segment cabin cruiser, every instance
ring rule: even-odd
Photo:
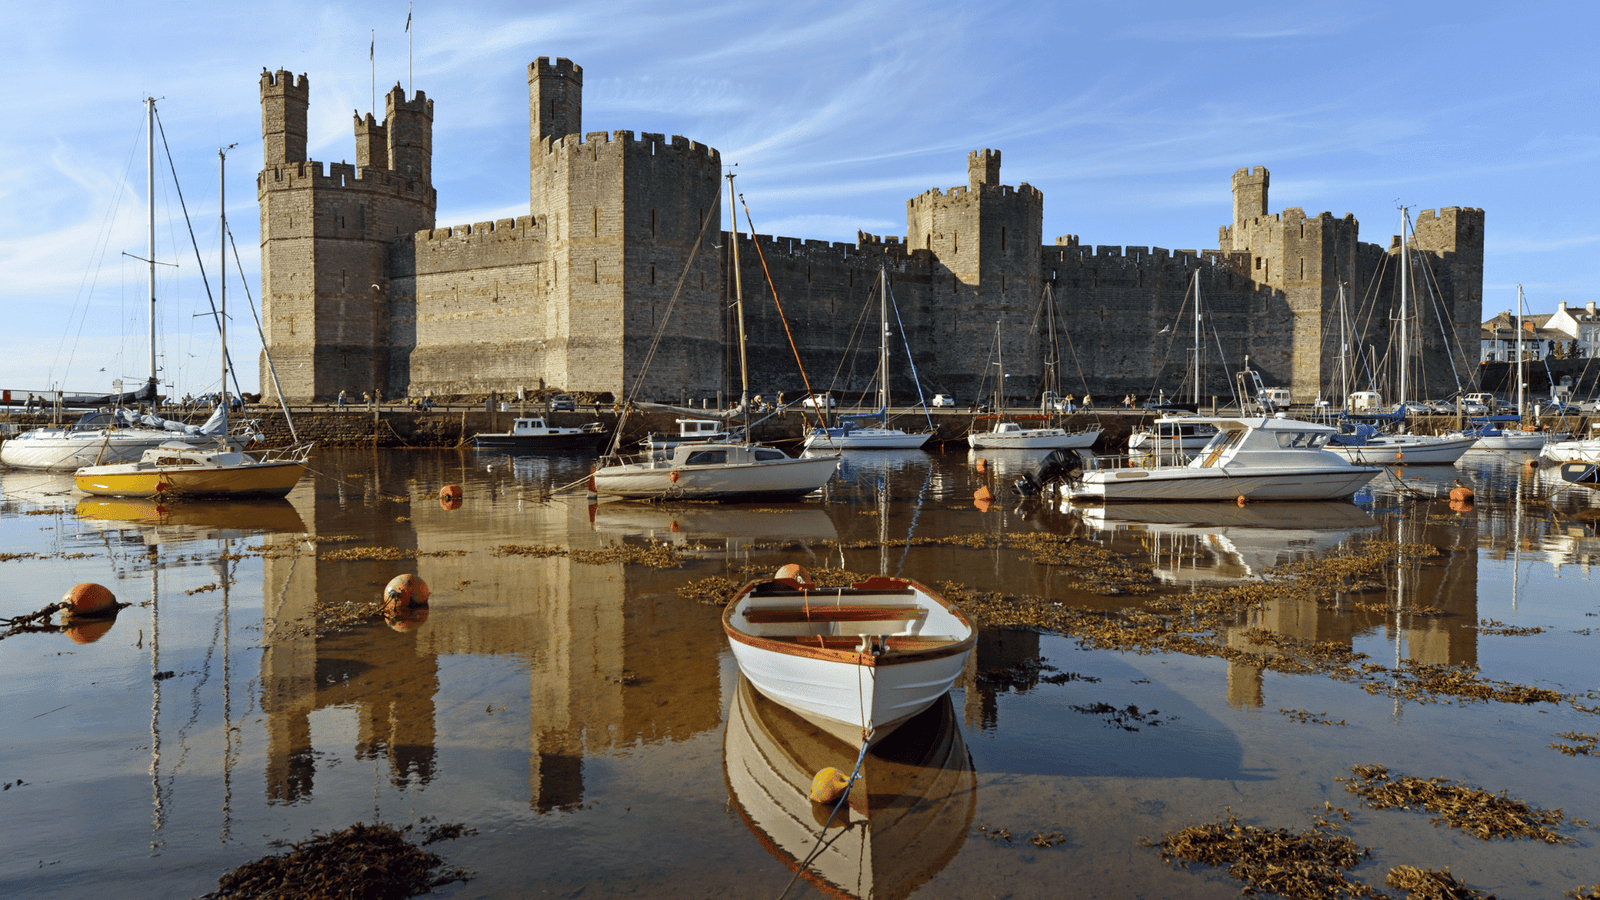
[[[1326,449],[1337,430],[1330,426],[1275,416],[1254,418],[1194,417],[1193,421],[1209,423],[1218,429],[1217,435],[1186,465],[1164,465],[1158,460],[1149,465],[1098,466],[1084,471],[1066,487],[1070,499],[1094,501],[1321,500],[1349,498],[1381,471],[1378,467],[1352,463]]]

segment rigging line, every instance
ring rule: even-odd
[[[1076,352],[1070,329],[1066,329],[1065,334],[1068,349],[1072,356],[1075,368],[1079,375],[1085,395],[1088,396],[1088,388],[1085,374],[1082,367],[1080,358]],[[1049,292],[1050,302],[1054,303],[1053,293],[1047,284],[1045,291]],[[1053,333],[1052,340],[1056,337]]]
[[[1239,405],[1242,411],[1242,398],[1237,395],[1238,386],[1235,381],[1226,361],[1226,355],[1222,346],[1219,331],[1216,325],[1217,320],[1207,301],[1202,297],[1200,302],[1204,303],[1205,314],[1210,320],[1214,338],[1218,351],[1218,357],[1234,403]]]
[[[847,361],[852,363],[850,374],[854,375],[853,361],[857,353],[858,342],[863,331],[872,299],[877,295],[877,279],[874,279],[866,303],[862,304],[858,318],[844,351],[841,355],[834,373],[827,386],[829,391],[836,389],[841,381]],[[845,389],[840,388],[841,392]]]
[[[1430,305],[1438,322],[1446,355],[1450,363],[1457,393],[1463,390],[1459,369],[1456,365],[1456,356],[1452,351],[1451,335],[1446,325],[1447,320],[1441,307],[1442,290],[1428,260],[1428,254],[1420,254],[1423,273],[1423,284],[1428,290]],[[1459,340],[1454,343],[1460,352],[1464,366],[1466,362],[1465,349]]]
[[[1166,329],[1170,334],[1166,349],[1160,361],[1160,365],[1156,367],[1150,391],[1146,395],[1146,400],[1155,395],[1158,384],[1170,358],[1171,350],[1178,335],[1178,329],[1175,324]],[[1179,310],[1175,322],[1182,322],[1184,311],[1188,307],[1190,288],[1186,288],[1183,302]],[[1192,288],[1192,279],[1189,280]]]
[[[199,272],[211,312],[216,321],[220,333],[223,325],[206,273],[204,263],[182,193],[181,188],[159,113],[155,117],[156,124],[173,178],[173,184],[185,222],[196,256]],[[233,376],[236,394],[241,394],[236,370],[231,362],[231,356],[224,351],[224,362]],[[219,384],[219,390],[226,390],[226,384]]]
[[[933,428],[930,411],[927,405],[909,343],[905,328],[891,290],[888,293],[889,306],[894,311],[896,326],[900,333],[914,384],[917,390],[919,404],[922,408],[930,430]],[[885,278],[884,283],[886,287],[889,279]]]
[[[293,441],[297,446],[300,442],[287,405],[270,352],[266,350],[267,342],[261,320],[246,278],[230,227],[227,236],[234,254],[235,260],[251,312],[263,345],[263,352],[280,406],[283,411]]]
[[[751,241],[756,250],[783,326],[788,341],[795,358],[808,397],[814,394],[786,317],[783,312],[780,299],[759,241],[755,237],[756,233],[751,214],[741,194],[739,200],[744,209],[750,229]],[[818,427],[826,428],[825,410],[819,408],[811,410],[818,416]],[[806,413],[802,407],[802,421]],[[818,408],[823,404],[815,404]]]

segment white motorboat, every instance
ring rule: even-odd
[[[1092,426],[1085,429],[1072,431],[1057,427],[1025,428],[1017,422],[998,421],[991,430],[984,432],[974,431],[968,435],[969,448],[978,449],[1086,449],[1091,447],[1103,432],[1099,426]]]
[[[795,458],[777,448],[759,444],[704,442],[681,442],[669,450],[652,450],[642,455],[598,468],[592,474],[593,487],[598,493],[634,499],[745,500],[798,498],[821,488],[833,475],[839,463],[839,455]]]
[[[1471,437],[1475,440],[1470,449],[1474,451],[1540,451],[1549,438],[1549,433],[1532,427],[1502,427],[1520,419],[1520,417],[1510,417],[1510,421],[1503,423],[1475,420],[1473,427],[1457,432],[1452,432],[1449,437]]]
[[[846,588],[817,588],[801,568],[796,575],[747,583],[724,610],[723,625],[741,672],[757,690],[853,747],[880,741],[901,724],[945,696],[960,675],[976,641],[976,631],[966,616],[929,588],[907,579],[876,576]]]
[[[509,432],[497,433],[480,433],[474,437],[474,447],[476,451],[574,453],[591,453],[596,451],[605,437],[604,426],[597,422],[586,424],[578,428],[550,426],[544,418],[516,418]]]
[[[649,434],[641,443],[649,450],[669,450],[684,442],[726,442],[733,439],[724,422],[718,420],[691,418],[679,418],[675,420],[679,428],[677,435],[654,433]]]
[[[1600,421],[1590,425],[1590,437],[1582,439],[1552,441],[1544,445],[1541,454],[1542,458],[1557,463],[1581,462],[1600,465]]]
[[[1475,436],[1445,437],[1383,433],[1367,425],[1357,425],[1355,432],[1339,434],[1327,444],[1327,449],[1354,464],[1369,465],[1454,465],[1479,439]]]
[[[1329,426],[1278,417],[1247,418],[1195,417],[1218,427],[1218,435],[1191,461],[1184,465],[1155,465],[1088,469],[1067,487],[1069,497],[1076,500],[1109,501],[1319,500],[1348,498],[1380,472],[1378,467],[1354,464],[1325,449],[1336,430]]]
[[[817,773],[828,766],[848,775],[855,771],[858,749],[840,743],[804,719],[756,692],[746,679],[740,679],[730,708],[724,743],[724,765],[732,807],[767,852],[828,896],[878,900],[909,897],[938,874],[956,855],[972,831],[976,802],[976,776],[955,709],[947,696],[897,731],[894,738],[865,755],[844,804],[836,811],[813,802],[809,791]],[[832,819],[819,842],[819,827],[831,815]]]

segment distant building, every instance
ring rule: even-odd
[[[582,133],[582,67],[542,57],[529,66],[530,214],[500,221],[436,228],[431,151],[435,104],[420,91],[408,98],[398,85],[385,96],[385,118],[355,115],[355,163],[323,163],[306,159],[307,77],[263,71],[260,82],[265,158],[259,181],[265,345],[289,399],[330,399],[341,391],[381,390],[384,397],[515,392],[540,387],[661,399],[711,399],[738,386],[735,334],[728,294],[734,276],[720,153],[686,138],[624,131]],[[1392,291],[1400,246],[1360,243],[1356,217],[1269,211],[1267,169],[1241,169],[1232,175],[1232,222],[1221,227],[1216,250],[1091,246],[1070,235],[1043,242],[1043,195],[1036,187],[1000,183],[1001,152],[987,149],[968,154],[966,184],[908,199],[905,236],[858,235],[854,244],[741,233],[738,275],[744,286],[753,391],[806,393],[789,343],[792,335],[815,388],[846,399],[867,387],[877,364],[870,353],[857,354],[859,320],[881,269],[886,269],[900,325],[925,395],[952,393],[962,406],[991,389],[995,361],[1004,359],[1009,398],[1032,403],[1055,381],[1063,394],[1182,396],[1192,367],[1192,299],[1197,276],[1204,305],[1201,394],[1227,397],[1245,355],[1268,383],[1288,386],[1296,397],[1318,397],[1334,379],[1340,353],[1338,292]],[[1481,317],[1484,211],[1450,207],[1416,216],[1414,261],[1428,270],[1447,323],[1422,329],[1431,393],[1448,393],[1446,356],[1468,346]],[[910,366],[898,366],[893,392],[904,401],[917,397]],[[1387,343],[1388,318],[1376,315],[1368,344]],[[774,288],[789,324],[777,317]]]

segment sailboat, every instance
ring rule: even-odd
[[[1150,453],[1159,458],[1188,454],[1204,448],[1217,433],[1216,426],[1204,422],[1186,421],[1193,417],[1183,414],[1170,414],[1158,418],[1147,426],[1135,428],[1130,433],[1128,444],[1130,454]],[[1200,270],[1196,269],[1193,278],[1194,300],[1192,364],[1191,375],[1191,401],[1195,410],[1199,410],[1202,397],[1202,347]]]
[[[750,442],[748,419],[740,443],[685,439],[668,449],[649,449],[640,456],[597,468],[591,475],[590,484],[595,492],[632,499],[745,500],[795,499],[819,489],[831,479],[839,464],[839,454],[796,458],[778,448]],[[730,211],[734,215],[731,234],[741,381],[740,409],[749,417],[749,384],[741,284],[738,261],[738,227],[732,186],[733,174],[728,174]]]
[[[890,368],[887,276],[885,269],[880,268],[879,289],[880,300],[879,409],[874,413],[853,416],[841,414],[839,426],[818,426],[805,438],[804,447],[807,451],[821,449],[880,449],[889,450],[920,449],[932,436],[932,432],[909,433],[900,429],[887,427],[887,416],[890,403]],[[880,422],[877,426],[862,424],[871,421]]]
[[[1525,306],[1522,287],[1519,283],[1516,322],[1517,339],[1515,343],[1516,366],[1516,416],[1495,416],[1475,417],[1471,428],[1458,432],[1458,436],[1472,436],[1476,438],[1472,450],[1505,450],[1538,451],[1544,447],[1547,436],[1544,432],[1520,428],[1507,429],[1501,426],[1521,422],[1522,413],[1525,408],[1524,335],[1523,311]]]
[[[136,462],[84,466],[74,476],[78,489],[92,495],[127,497],[169,497],[282,498],[296,485],[305,471],[311,444],[304,444],[252,454],[230,447],[220,441],[210,446],[194,446],[181,442],[164,442],[144,451]],[[228,408],[227,380],[228,376],[226,282],[225,149],[219,151],[222,185],[218,202],[223,204],[219,277],[221,356],[221,385],[219,409]]]
[[[1477,438],[1383,433],[1370,424],[1359,424],[1350,431],[1342,431],[1329,442],[1326,449],[1355,464],[1366,465],[1454,465],[1473,445]],[[1408,398],[1409,350],[1409,291],[1411,242],[1406,239],[1408,234],[1414,236],[1409,227],[1408,209],[1401,206],[1400,280],[1398,371],[1396,409],[1403,417]]]
[[[1000,418],[1005,407],[1004,389],[1005,375],[1000,345],[999,323],[997,323],[995,340],[996,364],[1000,370],[996,380],[994,423],[989,431],[973,430],[968,436],[969,448],[977,449],[1089,449],[1100,436],[1102,430],[1098,424],[1076,432],[1057,427],[1024,428],[1019,422],[1006,421]]]
[[[17,468],[69,472],[90,465],[136,460],[143,452],[163,443],[177,443],[189,447],[225,441],[231,449],[240,449],[258,436],[250,432],[231,437],[228,433],[227,403],[220,403],[206,424],[195,426],[125,409],[87,412],[70,426],[39,428],[20,434],[0,444],[0,463]],[[155,399],[157,382],[155,339],[155,226],[154,187],[155,99],[146,97],[148,139],[147,146],[147,176],[149,239],[148,257],[150,306],[149,349],[150,377],[138,395]]]

